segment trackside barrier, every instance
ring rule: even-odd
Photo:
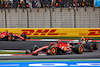
[[[54,37],[52,36],[57,37],[83,37],[81,36],[88,37],[100,37],[100,28],[0,28],[0,32],[4,32],[4,31],[8,30],[9,33],[17,34],[21,35],[23,33],[27,35],[28,36],[36,36],[39,37],[37,36],[42,37]]]

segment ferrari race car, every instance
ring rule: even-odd
[[[72,53],[73,52],[77,54],[82,54],[83,51],[91,51],[91,52],[95,49],[97,49],[97,47],[94,47],[98,44],[94,43],[94,44],[86,41],[85,43],[80,42],[80,40],[74,40],[70,42],[68,42],[66,43],[61,41],[57,41],[57,43],[50,43],[50,45],[49,46],[45,45],[44,46],[39,48],[36,44],[31,50],[32,55],[39,55],[43,54],[52,55],[58,55],[56,54],[60,55],[68,53]]]
[[[25,34],[21,34],[21,36],[17,34],[7,33],[9,32],[2,32],[4,33],[0,33],[0,41],[25,41],[26,37],[26,35]]]
[[[76,52],[74,53],[81,54],[83,51],[83,46],[81,44],[74,46],[70,45],[70,43],[66,43],[59,41],[56,43],[50,43],[50,45],[49,46],[45,45],[44,46],[39,48],[36,44],[31,50],[33,56],[34,55],[44,54],[51,55],[49,54],[53,55],[57,55],[55,54],[61,55],[62,54]]]

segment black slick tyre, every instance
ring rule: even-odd
[[[31,49],[31,53],[32,52],[38,49],[40,47],[34,47]]]
[[[93,43],[91,43],[90,46],[90,51],[93,52],[94,48]]]
[[[89,49],[89,50],[91,53],[94,49],[93,43],[87,43],[83,46],[88,49]]]
[[[83,50],[83,46],[81,45],[76,45],[74,51],[76,54],[82,54]]]
[[[50,54],[52,55],[56,55],[58,51],[56,47],[52,46],[50,49]]]
[[[93,43],[94,50],[97,50],[98,48],[98,43]]]
[[[38,54],[33,54],[34,51],[40,48],[38,46],[34,46],[31,50],[31,54],[33,55],[37,55]]]
[[[20,35],[26,39],[26,35],[24,34],[22,34]]]

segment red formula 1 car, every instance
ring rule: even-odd
[[[0,33],[0,41],[25,41],[26,37],[26,35],[25,34],[21,34],[21,36],[17,34],[7,33],[9,32],[2,32],[4,33]]]
[[[48,55],[52,54],[50,55],[57,55],[58,54],[59,55],[69,53],[76,52],[74,53],[81,54],[83,51],[83,46],[81,44],[77,44],[76,46],[71,45],[71,43],[66,43],[59,41],[56,42],[58,43],[50,43],[50,45],[49,46],[45,45],[45,46],[38,48],[40,47],[35,46],[31,49],[32,55],[46,54]]]
[[[32,55],[45,54],[49,55],[48,54],[54,55],[59,54],[72,53],[73,52],[77,54],[82,54],[83,51],[91,51],[91,53],[94,49],[97,50],[98,46],[97,48],[97,43],[93,43],[93,41],[89,42],[90,39],[85,39],[85,42],[78,40],[74,40],[66,43],[64,42],[58,41],[55,43],[50,43],[50,45],[49,46],[45,45],[45,46],[39,48],[38,46],[35,46],[31,49]]]

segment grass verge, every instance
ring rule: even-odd
[[[0,54],[27,54],[24,52],[14,52],[4,51],[0,51]]]

